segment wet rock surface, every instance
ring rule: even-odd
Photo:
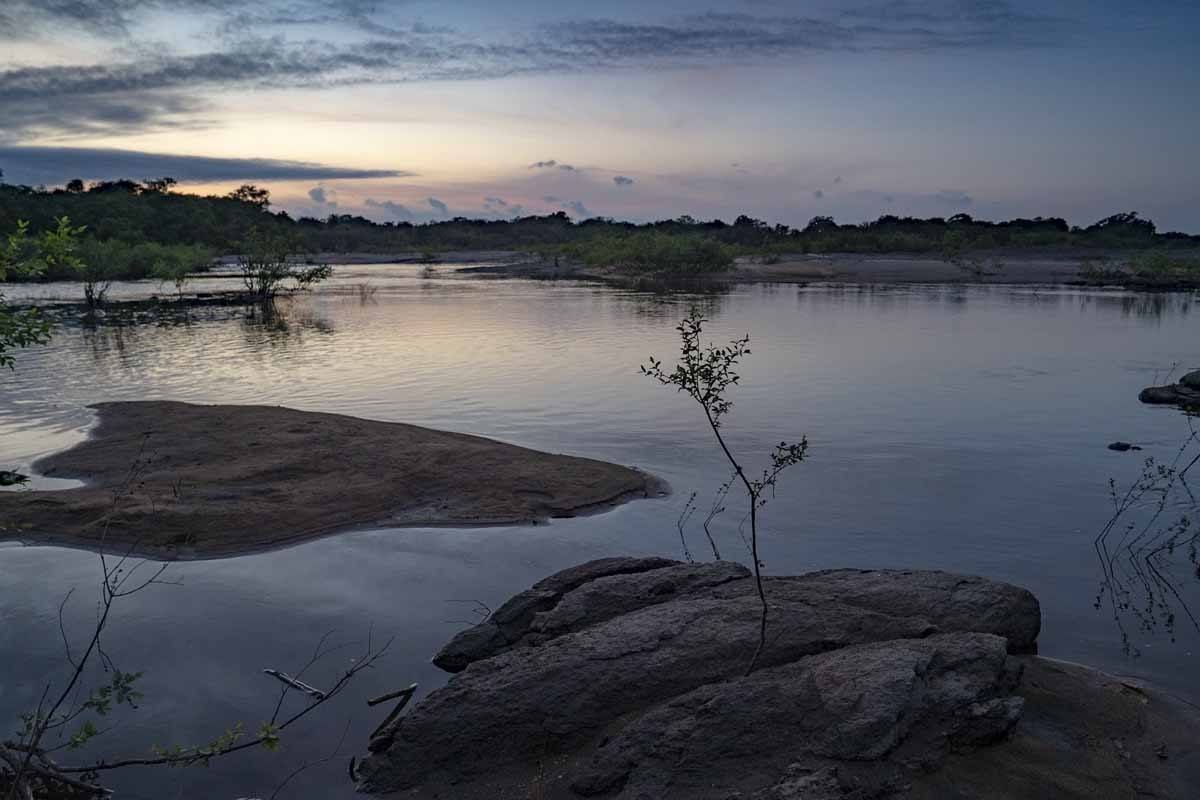
[[[390,738],[356,767],[360,790],[379,793],[402,791],[415,797],[836,798],[901,797],[916,777],[938,768],[950,754],[1002,741],[1018,725],[1024,704],[1017,690],[1024,660],[1015,654],[1033,652],[1041,625],[1038,601],[1027,590],[982,578],[930,571],[836,570],[769,579],[766,589],[770,610],[767,646],[754,673],[744,675],[757,641],[759,602],[749,570],[733,563],[688,564],[660,559],[604,559],[561,572],[510,599],[491,619],[459,635],[436,659],[457,675],[412,708]]]

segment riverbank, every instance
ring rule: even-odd
[[[688,281],[711,283],[970,284],[986,284],[1119,286],[1132,289],[1187,290],[1200,287],[1200,281],[1157,284],[1125,280],[1116,269],[1100,270],[1097,265],[1121,263],[1133,254],[1127,252],[1056,248],[981,251],[952,262],[939,255],[903,253],[862,254],[858,253],[798,254],[738,257],[729,271],[685,276]],[[681,276],[641,273],[590,267],[563,259],[551,260],[509,252],[498,262],[458,268],[457,273],[545,279],[582,279],[627,284],[650,279],[681,280]]]
[[[88,440],[33,464],[39,475],[85,481],[85,486],[63,490],[0,492],[0,539],[100,548],[164,559],[230,556],[290,544],[345,529],[376,523],[389,526],[452,526],[528,524],[600,510],[633,498],[654,496],[664,489],[658,480],[638,470],[589,459],[545,453],[474,436],[332,414],[304,412],[281,407],[212,405],[156,401],[97,404],[97,423]]]

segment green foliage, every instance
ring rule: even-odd
[[[109,685],[97,687],[83,704],[83,708],[92,710],[103,717],[112,710],[114,704],[118,706],[126,705],[133,709],[137,709],[137,702],[144,696],[135,687],[135,682],[142,677],[143,672],[123,672],[119,670],[113,670]]]
[[[329,278],[333,269],[328,265],[307,265],[297,260],[294,255],[298,246],[294,237],[255,229],[246,241],[239,256],[239,265],[247,292],[263,301],[269,300],[290,284],[297,289],[303,289]]]
[[[675,235],[658,231],[643,231],[629,234],[614,234],[604,235],[564,248],[565,254],[582,261],[591,267],[610,267],[629,272],[655,272],[676,275],[703,274],[728,270],[733,264],[733,249],[710,237],[694,235]]]
[[[273,752],[279,748],[280,742],[280,728],[277,724],[270,722],[264,722],[260,724],[258,731],[258,736],[261,740],[261,744],[264,749]]]
[[[67,750],[75,750],[84,746],[88,741],[101,733],[91,720],[86,720],[69,738],[67,744]]]
[[[238,722],[206,744],[197,746],[188,746],[174,745],[167,747],[152,745],[151,750],[157,757],[165,759],[170,766],[189,766],[195,764],[208,765],[213,757],[221,755],[236,745],[245,734],[243,723]]]
[[[1135,278],[1150,283],[1168,283],[1200,281],[1200,258],[1176,257],[1165,251],[1157,250],[1135,256],[1129,264]]]
[[[1160,249],[1138,253],[1122,261],[1106,259],[1089,260],[1085,262],[1079,273],[1080,278],[1087,283],[1101,285],[1106,284],[1144,288],[1159,288],[1168,289],[1200,286],[1200,258]]]
[[[84,264],[77,254],[79,238],[86,230],[86,226],[72,227],[69,216],[65,215],[56,219],[54,228],[43,231],[39,240],[39,259],[44,272],[80,273],[84,268]]]
[[[16,278],[37,276],[43,271],[41,261],[34,255],[33,244],[28,237],[29,223],[23,220],[17,220],[15,230],[6,235],[0,248],[0,281],[6,281],[11,277]]]
[[[0,367],[14,368],[14,360],[10,351],[48,341],[50,328],[48,322],[34,309],[23,311],[13,311],[6,304],[4,295],[0,292]],[[46,239],[36,243],[30,240],[28,223],[18,220],[15,229],[4,237],[0,250],[0,281],[14,277],[27,278],[39,275],[45,271],[46,261],[42,248]],[[58,237],[50,237],[51,246],[62,245]]]

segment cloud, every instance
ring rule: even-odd
[[[436,198],[430,197],[427,200],[428,205],[437,213],[443,216],[449,216],[449,211],[448,206],[443,202]]]
[[[26,36],[45,31],[55,32],[65,26],[103,37],[131,36],[140,12],[163,10],[178,14],[225,13],[225,28],[230,29],[252,25],[316,24],[336,22],[351,24],[369,19],[369,13],[376,9],[377,3],[372,0],[288,0],[287,4],[264,2],[252,11],[244,11],[245,0],[5,0],[6,9],[0,11],[0,22],[7,23],[4,32],[11,36],[22,35]]]
[[[833,183],[835,185],[841,184],[843,182],[843,178],[840,176],[838,176],[834,178]]]
[[[577,171],[576,167],[570,164],[560,163],[554,159],[535,162],[529,165],[529,169],[545,169],[556,168],[565,171]]]
[[[566,202],[562,204],[563,209],[567,211],[571,216],[577,219],[588,219],[597,216],[584,205],[582,201],[575,200]]]
[[[10,183],[43,184],[58,184],[77,177],[89,180],[124,178],[140,179],[169,175],[183,182],[319,180],[405,177],[413,174],[399,170],[377,170],[339,167],[304,162],[267,159],[219,158],[100,148],[79,148],[0,145],[0,167]]]
[[[613,183],[619,186],[627,186],[635,183],[634,179],[623,175],[613,176]]]
[[[337,203],[330,200],[328,196],[325,188],[318,186],[309,190],[308,195],[313,202],[322,205],[328,205],[336,208]]]
[[[411,210],[402,204],[388,200],[379,201],[368,197],[365,202],[366,207],[380,209],[393,219],[400,220],[411,220],[414,216]]]
[[[380,22],[386,7],[377,0],[267,0],[249,10],[237,0],[5,0],[4,20],[26,23],[0,25],[0,41],[36,41],[32,29],[58,30],[58,26],[81,27],[106,36],[124,35],[127,44],[95,62],[33,66],[12,65],[0,70],[0,113],[9,142],[55,131],[71,133],[115,124],[118,116],[140,128],[179,123],[207,106],[204,93],[263,88],[318,88],[431,81],[487,80],[529,74],[556,74],[636,68],[661,69],[733,63],[766,63],[828,52],[919,52],[1055,46],[1067,41],[1076,24],[1063,18],[1017,10],[1008,0],[880,0],[837,12],[799,14],[704,13],[651,22],[586,19],[565,20],[528,29],[481,34],[423,25],[392,26]],[[212,51],[170,53],[133,35],[154,30],[154,13],[165,10],[223,19]],[[289,31],[328,30],[325,40],[289,38]],[[575,169],[552,160],[534,163],[533,168]]]
[[[938,202],[953,207],[963,207],[972,205],[975,200],[964,192],[956,190],[946,190],[942,189],[932,196]]]
[[[525,212],[523,205],[508,202],[501,198],[493,196],[485,197],[483,207],[484,211],[493,215],[504,218],[510,218],[522,216]]]
[[[561,202],[561,198],[553,195],[546,195],[543,197],[543,201],[548,204],[558,204]]]
[[[208,125],[204,117],[210,103],[199,97],[159,92],[128,91],[115,94],[85,95],[71,97],[69,102],[52,94],[32,96],[22,101],[4,102],[4,87],[0,76],[0,117],[5,121],[0,127],[0,144],[15,143],[48,135],[91,136],[121,136],[133,131],[146,133],[169,130],[180,127],[202,128]]]
[[[824,199],[824,190],[818,189],[813,192],[813,197],[818,200]]]

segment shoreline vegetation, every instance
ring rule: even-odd
[[[35,463],[38,474],[85,481],[82,487],[61,490],[0,492],[0,539],[55,544],[133,553],[158,560],[226,557],[278,547],[373,524],[391,527],[492,526],[530,524],[602,510],[633,499],[664,494],[667,486],[646,472],[596,460],[541,452],[480,437],[400,424],[266,406],[197,405],[164,400],[97,404],[98,423],[84,442]]]
[[[1038,218],[991,222],[964,215],[924,219],[888,215],[861,224],[840,224],[830,217],[815,217],[802,227],[775,225],[743,215],[731,223],[686,217],[637,224],[598,217],[574,221],[564,213],[508,219],[451,219],[421,224],[374,221],[350,214],[294,219],[284,211],[271,212],[269,191],[249,184],[223,197],[194,195],[173,191],[175,180],[165,178],[151,181],[115,180],[85,186],[81,180],[51,189],[0,184],[0,235],[26,223],[32,236],[54,229],[64,217],[82,227],[76,251],[80,268],[50,267],[20,280],[155,280],[174,285],[180,297],[188,279],[266,239],[296,263],[445,263],[489,256],[510,262],[480,270],[534,277],[572,277],[623,282],[639,278],[800,281],[829,279],[912,282],[1072,283],[1147,289],[1200,289],[1200,236],[1158,231],[1154,223],[1132,212],[1116,214],[1085,227],[1071,226],[1063,218]]]

